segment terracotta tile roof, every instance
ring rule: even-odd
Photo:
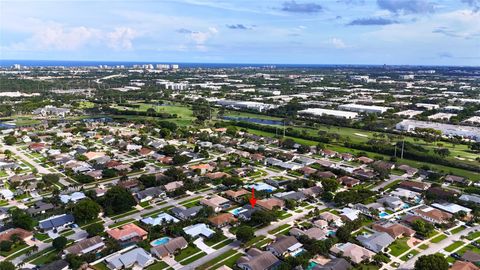
[[[212,217],[211,216],[208,220],[214,225],[218,227],[219,226],[232,222],[236,222],[238,220],[230,213],[225,213]]]
[[[250,192],[244,189],[241,189],[237,191],[229,190],[225,192],[225,195],[232,198],[235,198],[249,194]]]
[[[133,238],[143,238],[147,236],[147,232],[138,226],[134,224],[127,224],[119,228],[115,228],[107,231],[107,234],[111,236],[113,238],[117,240],[125,241],[130,239]]]
[[[33,234],[29,231],[19,228],[12,228],[14,229],[9,229],[0,233],[0,242],[3,241],[10,241],[11,237],[16,234],[17,235],[22,239],[24,239],[32,236]]]
[[[451,270],[479,270],[480,268],[470,262],[456,261],[452,266],[450,269]]]
[[[284,206],[284,201],[281,200],[276,198],[271,198],[269,199],[265,199],[257,201],[257,205],[258,205],[266,209],[271,210],[276,206],[283,208]]]

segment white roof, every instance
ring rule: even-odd
[[[311,108],[303,110],[302,110],[297,113],[304,114],[309,114],[319,116],[326,115],[342,117],[347,118],[356,118],[358,115],[358,113],[338,110],[334,110],[317,108]]]
[[[85,195],[83,192],[75,192],[69,195],[60,195],[60,200],[65,204],[69,202],[69,201],[76,202],[87,197]]]
[[[433,203],[432,206],[439,209],[453,214],[462,211],[469,213],[471,212],[471,209],[462,206],[454,203],[443,203],[445,204]]]
[[[167,213],[164,213],[162,212],[154,218],[152,217],[148,217],[141,220],[143,223],[153,225],[153,226],[165,223],[173,222],[176,223],[180,221],[176,218],[172,216]]]
[[[197,224],[186,227],[183,229],[185,233],[193,237],[196,237],[202,235],[206,237],[208,237],[212,236],[215,232],[209,228],[208,227],[207,225],[203,223],[198,223],[200,224]]]

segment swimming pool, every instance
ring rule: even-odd
[[[313,270],[313,268],[318,264],[316,262],[312,261],[310,261],[306,269],[307,270]]]
[[[231,213],[235,216],[237,216],[241,213],[249,210],[242,208],[244,207],[240,207],[229,211]]]
[[[406,203],[403,204],[403,209],[406,209],[410,207],[410,205]]]
[[[335,231],[331,230],[328,230],[327,232],[327,236],[334,236],[335,235]]]
[[[153,241],[150,243],[153,247],[165,244],[169,242],[170,238],[171,237],[163,237],[158,239],[157,239]]]
[[[380,212],[379,215],[380,218],[384,218],[388,216],[389,216],[389,214],[385,212]]]

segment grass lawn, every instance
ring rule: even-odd
[[[201,251],[201,250],[194,245],[192,244],[191,243],[188,247],[182,250],[175,256],[175,260],[178,262],[181,261],[186,258],[192,255]]]
[[[206,255],[208,255],[204,252],[200,252],[202,253],[196,254],[196,255],[189,258],[185,260],[181,261],[182,266],[183,265],[187,265],[201,258]]]
[[[288,224],[284,224],[274,229],[269,231],[268,233],[271,234],[275,234],[286,229],[292,227]]]
[[[456,241],[451,244],[452,245],[447,246],[444,250],[448,252],[452,252],[456,249],[463,245],[465,243],[462,241]]]
[[[98,270],[109,270],[109,269],[104,262],[102,262],[91,266],[93,269]]]
[[[30,262],[33,264],[40,266],[47,264],[53,261],[57,258],[57,252],[52,250],[51,252],[48,252],[41,256],[37,258]]]
[[[214,265],[231,256],[239,252],[233,249],[221,254],[215,258],[204,264],[196,268],[199,270],[204,270]]]
[[[281,220],[288,218],[292,216],[292,214],[288,213],[286,214],[285,214],[279,217],[280,221]]]
[[[212,246],[212,248],[217,249],[217,250],[233,242],[233,240],[231,239],[227,239],[229,240],[224,240],[223,242],[217,243],[218,244]]]
[[[210,269],[214,270],[212,269],[218,269],[220,266],[225,265],[233,269],[235,264],[238,259],[244,255],[245,254],[239,253],[236,254],[226,260],[215,265]]]
[[[110,229],[120,227],[126,224],[131,223],[136,220],[134,219],[128,219],[126,220],[112,224],[113,225],[109,226]]]
[[[132,210],[118,215],[113,216],[109,217],[113,220],[125,217],[139,212],[139,210],[135,209]]]
[[[460,232],[464,230],[465,229],[467,228],[464,226],[460,226],[456,228],[455,228],[450,231],[452,234],[455,234]]]
[[[262,235],[261,236],[257,236],[252,239],[244,244],[244,247],[249,247],[258,242],[264,239],[266,237]]]
[[[476,231],[478,232],[473,232],[469,234],[468,234],[466,238],[469,240],[473,240],[480,237],[480,231]]]
[[[468,245],[462,248],[457,252],[459,255],[463,255],[466,251],[471,251],[475,253],[480,254],[480,248],[478,248],[470,244],[471,245]]]
[[[408,239],[409,238],[402,238],[394,241],[389,247],[390,251],[389,252],[391,255],[396,257],[409,250],[410,248],[407,243]]]
[[[411,250],[408,254],[405,255],[400,258],[402,261],[407,261],[409,259],[408,256],[409,254],[413,254],[411,255],[414,256],[420,253],[418,252],[420,251],[415,250]]]
[[[169,265],[163,261],[158,261],[160,262],[157,262],[147,267],[146,270],[160,270],[169,268]]]
[[[22,249],[27,247],[27,245],[25,244],[17,244],[12,246],[10,250],[11,251],[0,251],[0,255],[4,257],[5,257],[9,256],[18,251]]]
[[[418,247],[419,248],[423,250],[425,250],[430,246],[428,244],[423,244]]]
[[[218,244],[228,238],[226,236],[222,234],[220,238],[218,239],[213,239],[215,240],[209,239],[204,240],[204,243],[209,246],[212,246]]]
[[[43,241],[49,238],[49,236],[47,234],[37,233],[35,235],[34,233],[34,238],[38,240]]]
[[[438,243],[442,241],[447,238],[449,238],[444,234],[440,234],[442,235],[437,236],[429,241],[432,243]]]
[[[264,246],[270,244],[273,240],[268,238],[266,239],[265,239],[256,243],[254,246],[258,248],[259,249],[260,249]]]

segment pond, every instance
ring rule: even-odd
[[[259,124],[274,125],[283,125],[283,121],[275,120],[271,120],[258,118],[244,117],[224,116],[221,118],[225,120],[238,121],[247,122]]]
[[[6,122],[0,122],[0,129],[11,129],[17,127],[13,124],[5,123]]]

